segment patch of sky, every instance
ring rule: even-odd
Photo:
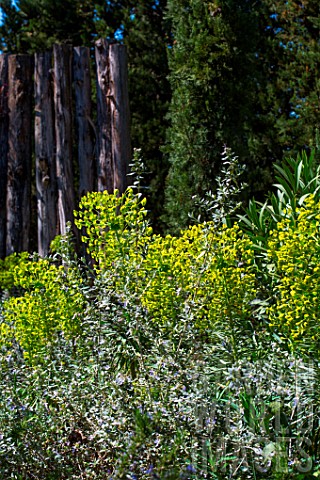
[[[124,25],[122,25],[115,31],[114,36],[114,38],[118,41],[122,41],[124,36]]]
[[[289,113],[289,117],[293,119],[293,118],[296,119],[300,118],[300,115],[295,112],[296,111],[292,111]]]
[[[94,16],[93,18],[94,22],[99,21],[100,19],[100,17],[98,15],[97,9],[94,9]]]
[[[130,13],[129,17],[131,21],[134,21],[136,17],[135,10],[134,6],[133,8],[130,8]]]
[[[277,27],[275,28],[270,25],[269,25],[265,27],[265,30],[269,31],[270,30],[271,30],[275,33],[273,34],[277,34],[281,32],[282,31],[284,30],[280,27]]]

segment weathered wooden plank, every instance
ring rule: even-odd
[[[79,197],[81,197],[90,191],[94,190],[95,169],[94,158],[94,126],[91,117],[92,114],[91,95],[90,60],[90,49],[86,47],[75,47],[73,54],[73,74],[75,97],[75,113],[77,129],[78,160],[79,166]]]
[[[6,255],[16,252],[28,250],[29,244],[31,201],[31,149],[32,127],[32,108],[33,86],[32,80],[33,66],[33,57],[26,55],[10,55],[8,61],[8,96],[9,118],[9,138],[8,161],[7,196],[7,230]]]
[[[98,191],[106,190],[110,193],[114,191],[113,170],[111,144],[111,128],[110,105],[109,74],[109,60],[108,53],[109,47],[106,40],[100,38],[95,45],[95,51],[97,78],[97,143]]]
[[[57,192],[56,175],[55,152],[54,118],[53,101],[52,62],[52,52],[35,54],[34,82],[35,84],[35,149],[36,171],[37,206],[38,242],[38,253],[42,256],[46,256],[49,252],[50,243],[57,234]]]
[[[75,200],[72,161],[72,82],[71,77],[72,55],[72,47],[66,44],[62,45],[55,44],[53,48],[54,58],[54,95],[55,117],[56,153],[57,187],[58,185],[58,214],[60,234],[66,234],[66,224],[69,220],[73,223],[73,211],[75,208]]]
[[[127,172],[131,156],[130,135],[130,119],[128,91],[127,54],[126,47],[123,45],[115,44],[110,46],[109,51],[109,66],[110,72],[109,76],[111,99],[111,136],[112,154],[114,174],[114,189],[118,189],[121,195],[125,190],[127,185]]]
[[[7,178],[7,165],[8,143],[8,54],[1,54],[0,57],[0,258],[4,258],[6,254],[6,222],[7,218],[6,211],[6,200]]]

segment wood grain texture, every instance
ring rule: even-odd
[[[35,55],[35,68],[34,72],[35,92],[35,148],[36,170],[37,210],[38,242],[38,253],[42,256],[46,256],[49,252],[50,243],[57,234],[57,193],[55,151],[54,116],[53,101],[52,64],[52,56],[51,52],[47,52]]]
[[[8,139],[8,54],[1,54],[0,57],[0,258],[4,258],[6,254],[6,223],[7,219],[6,208],[7,172]]]
[[[80,198],[87,193],[94,190],[95,171],[94,156],[94,126],[92,120],[91,86],[90,69],[90,49],[86,47],[74,47],[73,58],[73,75],[75,98],[75,116],[77,131],[77,143],[79,171],[79,196]]]
[[[109,63],[110,73],[109,77],[111,100],[111,137],[113,168],[114,172],[113,185],[114,189],[118,189],[121,195],[125,190],[127,185],[127,177],[128,167],[131,157],[130,134],[130,113],[129,109],[127,52],[124,45],[115,44],[110,46],[109,53]]]
[[[32,79],[33,69],[33,57],[26,55],[10,55],[8,61],[8,91],[9,125],[7,196],[7,231],[6,254],[8,255],[14,252],[27,251],[29,247],[29,242],[31,203],[31,160],[32,154],[31,150],[32,138],[32,109],[33,87]]]
[[[68,45],[60,45],[56,44],[53,48],[54,60],[54,96],[55,118],[56,154],[57,188],[58,186],[58,210],[59,228],[62,235],[66,233],[66,224],[69,220],[73,225],[73,212],[75,208],[74,182],[72,160],[72,83],[71,79],[72,53],[72,47]]]
[[[95,52],[97,77],[97,151],[98,185],[98,191],[106,190],[111,194],[114,188],[113,173],[113,167],[111,141],[111,121],[110,100],[109,77],[109,47],[106,39],[99,39],[95,45]]]

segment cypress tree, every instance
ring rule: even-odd
[[[265,19],[265,26],[264,30],[268,45],[268,51],[265,57],[265,74],[268,80],[266,89],[261,97],[265,113],[268,111],[272,117],[276,136],[276,140],[282,152],[295,155],[303,148],[313,147],[316,131],[320,126],[320,82],[319,78],[320,64],[320,15],[319,2],[315,0],[292,0],[285,2],[265,0],[268,15]]]
[[[170,109],[171,126],[168,132],[168,151],[170,158],[170,168],[166,189],[166,220],[173,231],[188,223],[188,212],[194,209],[192,197],[196,195],[203,196],[206,191],[214,189],[214,182],[221,166],[221,152],[225,143],[241,157],[242,161],[251,162],[248,153],[257,100],[255,93],[258,85],[264,82],[255,56],[260,45],[259,13],[255,7],[256,2],[250,1],[242,2],[230,0],[223,0],[218,3],[207,0],[169,0],[169,15],[171,20],[174,39],[172,50],[169,55],[170,77],[173,97]]]

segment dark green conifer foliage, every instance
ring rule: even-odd
[[[6,51],[12,52],[21,51],[21,53],[25,53],[25,47],[21,39],[21,35],[22,19],[20,14],[17,10],[12,4],[12,0],[2,0],[0,6],[1,7],[2,25],[0,25],[0,49]]]
[[[16,1],[16,6],[13,6],[11,0],[5,0],[1,6],[4,17],[4,22],[0,29],[1,49],[14,53],[31,53],[35,51],[40,51],[51,47],[54,42],[64,42],[76,45],[88,45],[92,41],[95,31],[94,23],[95,21],[95,8],[98,2],[94,2],[77,0],[22,0]]]
[[[141,154],[147,172],[142,183],[150,188],[146,193],[153,226],[158,231],[163,228],[159,218],[163,208],[164,200],[164,184],[168,169],[166,158],[161,149],[165,142],[165,134],[168,124],[166,117],[171,96],[169,83],[167,79],[169,72],[167,54],[168,45],[171,41],[168,37],[169,27],[168,23],[164,18],[167,0],[160,0],[156,2],[148,0],[138,0],[130,11],[126,10],[126,17],[124,21],[124,42],[128,47],[129,69],[129,87],[132,125],[131,132],[133,146],[141,149]]]
[[[315,134],[320,123],[320,8],[318,0],[292,0],[285,2],[264,0],[267,8],[268,15],[265,19],[265,34],[267,38],[268,51],[265,60],[265,73],[268,80],[267,88],[261,98],[263,107],[272,117],[276,134],[276,140],[282,151],[292,154],[299,153],[304,148],[314,146]]]

